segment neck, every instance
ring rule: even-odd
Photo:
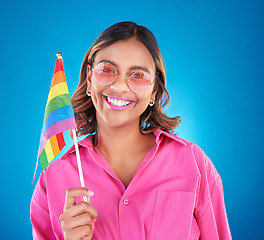
[[[153,134],[141,134],[139,127],[139,121],[134,121],[121,126],[116,127],[112,127],[104,123],[100,124],[101,122],[97,120],[97,125],[98,143],[97,148],[109,163],[111,164],[114,162],[125,162],[123,161],[128,160],[133,156],[145,156],[148,151],[152,148],[155,143],[156,139]]]
[[[114,152],[119,153],[122,149],[127,151],[129,145],[130,146],[134,146],[138,145],[140,140],[142,137],[142,135],[139,130],[138,124],[133,126],[128,125],[115,128],[112,128],[105,125],[103,126],[98,126],[97,130],[98,134],[98,143],[97,147],[99,150],[103,150],[108,152],[109,153]]]
[[[141,134],[139,130],[138,124],[128,124],[125,126],[120,126],[116,128],[110,128],[109,126],[103,125],[101,128],[100,124],[97,124],[98,142],[97,148],[109,163],[119,178],[123,183],[127,187],[132,180],[137,170],[141,163],[144,159],[149,150],[154,146],[156,138],[153,134],[149,134],[145,135]]]

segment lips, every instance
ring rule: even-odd
[[[108,95],[104,95],[104,97],[105,101],[110,108],[114,110],[118,110],[119,111],[124,110],[130,107],[135,101],[131,99],[126,98],[122,98],[114,96]]]

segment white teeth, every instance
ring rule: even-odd
[[[108,97],[106,98],[108,102],[115,106],[116,106],[120,107],[125,106],[131,103],[131,101],[121,100],[119,100],[115,99]]]

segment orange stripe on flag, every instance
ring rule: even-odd
[[[60,152],[60,151],[59,147],[58,142],[55,134],[54,137],[53,135],[50,139],[50,142],[52,149],[54,157]]]
[[[50,89],[51,88],[55,85],[62,82],[66,82],[66,80],[65,76],[64,71],[60,71],[56,72],[53,76],[51,85]]]

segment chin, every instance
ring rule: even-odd
[[[128,125],[127,124],[127,123],[123,121],[119,121],[115,119],[111,120],[108,119],[107,122],[104,123],[109,127],[114,128],[120,128]]]
[[[136,119],[132,120],[131,118],[127,118],[123,116],[122,117],[120,116],[115,115],[114,117],[113,115],[111,116],[109,115],[103,119],[102,124],[106,125],[107,127],[114,128],[121,128],[130,126],[134,126],[133,122],[136,121],[138,125],[138,120]]]

